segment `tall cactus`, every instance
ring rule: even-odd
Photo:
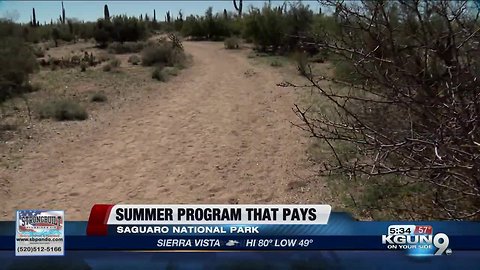
[[[156,11],[154,8],[153,13],[153,22],[156,22]]]
[[[167,11],[166,16],[166,22],[170,23],[171,21],[170,11]]]
[[[228,18],[228,14],[226,9],[224,9],[223,14],[225,20],[229,19]]]
[[[239,4],[237,6],[237,0],[233,0],[234,7],[237,11],[238,12],[238,16],[241,17],[242,15],[243,4],[243,0],[239,0]]]
[[[178,17],[177,19],[180,21],[183,21],[183,15],[182,10],[179,10]]]
[[[32,10],[32,13],[31,26],[34,27],[38,26],[37,23],[35,9],[34,7]]]
[[[62,6],[62,11],[61,20],[62,24],[65,24],[66,20],[65,15],[65,11],[63,1],[61,2]]]
[[[105,20],[109,20],[110,18],[109,10],[108,5],[105,4],[104,7],[104,18]]]

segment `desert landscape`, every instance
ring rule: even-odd
[[[68,220],[85,220],[94,203],[225,203],[229,204],[276,203],[331,204],[335,211],[347,211],[360,220],[476,220],[480,219],[479,88],[477,83],[480,55],[479,4],[471,1],[315,1],[251,1],[233,0],[191,5],[186,2],[120,2],[113,4],[94,2],[0,2],[0,7],[10,7],[0,17],[0,184],[1,220],[11,220],[16,209],[40,208],[65,210]]]
[[[151,79],[145,68],[127,64],[128,55],[122,55],[119,73],[111,75],[96,69],[85,75],[78,70],[70,70],[71,74],[61,74],[67,71],[46,71],[38,76],[47,81],[56,76],[65,76],[55,79],[59,85],[65,85],[67,95],[77,95],[86,99],[94,92],[101,90],[107,93],[109,100],[104,104],[93,106],[93,111],[88,120],[79,122],[33,121],[21,135],[6,141],[1,147],[17,158],[13,160],[3,156],[2,177],[1,191],[3,203],[2,219],[11,219],[15,209],[32,208],[65,209],[68,220],[85,220],[92,205],[98,203],[322,203],[321,190],[311,182],[305,154],[308,138],[290,122],[297,121],[291,108],[299,96],[291,89],[275,86],[285,80],[278,69],[248,58],[249,49],[226,50],[221,42],[184,42],[185,49],[192,57],[192,65],[167,83],[160,83]],[[72,47],[51,49],[51,54],[66,52]],[[88,49],[90,44],[75,44],[74,50]]]

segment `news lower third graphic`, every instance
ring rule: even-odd
[[[145,251],[235,251],[317,250],[342,251],[354,250],[374,252],[378,251],[402,253],[408,256],[427,256],[436,257],[456,254],[463,251],[480,251],[480,223],[463,221],[437,221],[433,222],[417,221],[402,222],[358,221],[346,213],[332,212],[329,205],[126,205],[97,204],[92,207],[88,221],[64,221],[64,211],[32,210],[19,210],[16,214],[16,222],[0,222],[0,250],[15,250],[16,256],[44,256],[61,255],[76,250]]]
[[[64,255],[64,211],[52,211],[30,210],[18,210],[16,213],[16,224],[15,247],[15,252],[16,256],[60,256]]]

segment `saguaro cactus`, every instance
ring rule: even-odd
[[[156,11],[154,8],[153,13],[153,22],[156,22]]]
[[[37,23],[35,9],[34,7],[32,10],[32,15],[31,26],[34,27],[38,26]]]
[[[242,15],[243,4],[243,0],[239,0],[239,4],[237,6],[237,0],[233,0],[234,7],[237,11],[238,12],[238,16],[241,17]]]
[[[166,22],[170,23],[171,21],[170,11],[167,11],[166,16]]]
[[[108,5],[105,4],[104,7],[104,18],[105,20],[109,20],[110,19],[109,8],[108,10]]]
[[[181,9],[178,14],[178,18],[176,18],[180,21],[183,21],[183,14]]]
[[[65,24],[66,20],[65,15],[65,11],[63,1],[61,2],[62,6],[62,11],[61,20],[62,24]]]

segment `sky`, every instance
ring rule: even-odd
[[[126,14],[130,16],[136,16],[147,13],[151,17],[153,17],[153,9],[156,9],[157,20],[163,20],[167,11],[170,11],[174,18],[180,9],[185,16],[192,14],[202,15],[209,6],[213,7],[213,12],[223,12],[223,8],[229,11],[235,11],[232,0],[200,1],[201,0],[151,1],[129,1],[125,0],[113,1],[106,1],[88,0],[86,1],[64,1],[67,18],[74,18],[87,21],[95,21],[103,16],[104,5],[108,4],[110,15],[115,15]],[[61,1],[54,0],[46,1],[10,1],[0,0],[0,17],[11,19],[17,22],[25,23],[30,21],[30,17],[32,13],[32,8],[35,8],[37,20],[41,23],[50,22],[51,19],[56,20],[61,13]],[[244,12],[248,11],[248,6],[260,7],[269,1],[252,1],[244,0],[243,7]],[[313,10],[318,10],[319,4],[315,1],[306,1],[302,1],[309,4]],[[281,5],[284,1],[272,1],[272,5]]]

